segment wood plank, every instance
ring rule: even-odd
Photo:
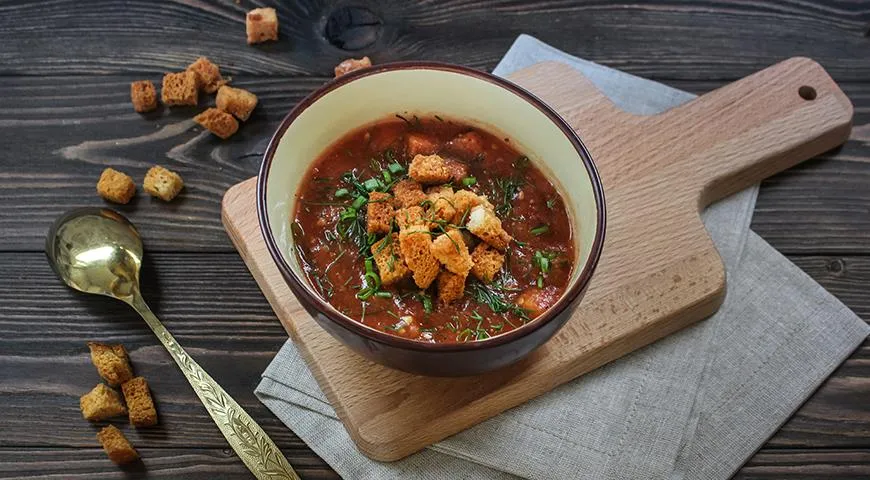
[[[155,162],[182,173],[188,187],[174,203],[166,204],[141,192],[129,206],[112,206],[130,217],[140,229],[149,251],[233,251],[220,222],[220,200],[227,187],[256,174],[268,138],[284,114],[303,96],[327,79],[282,77],[259,79],[239,79],[237,84],[260,95],[261,104],[237,135],[225,143],[186,122],[195,111],[188,109],[166,110],[142,117],[130,109],[127,86],[134,76],[88,76],[82,77],[0,78],[0,90],[8,94],[0,114],[0,144],[17,145],[0,153],[0,251],[33,251],[42,249],[43,237],[53,219],[71,207],[105,205],[93,188],[102,169],[109,165],[131,174],[138,182]],[[811,161],[772,178],[764,185],[752,227],[785,253],[823,253],[846,254],[870,251],[870,191],[866,187],[870,182],[870,82],[842,86],[857,108],[852,138],[840,151],[822,156],[828,160]],[[720,87],[720,82],[677,82],[676,86],[698,93]]]
[[[767,479],[814,480],[823,479],[830,480],[847,479],[870,478],[870,450],[864,449],[846,449],[842,450],[828,449],[823,450],[797,449],[779,450],[766,448],[761,450],[738,471],[732,480]]]
[[[353,5],[370,9],[381,25],[367,27],[352,51],[336,48],[324,35],[327,19],[337,6],[331,2],[308,0],[277,6],[282,29],[280,42],[253,47],[244,44],[244,13],[250,6],[232,1],[155,3],[147,0],[90,2],[58,0],[35,7],[36,2],[19,2],[2,7],[0,34],[7,44],[0,54],[0,74],[30,75],[131,72],[157,74],[182,68],[202,53],[214,58],[232,74],[328,75],[340,60],[352,55],[370,55],[378,62],[413,59],[442,60],[491,70],[519,33],[530,33],[561,49],[649,78],[736,79],[796,54],[817,58],[839,81],[870,79],[870,53],[864,33],[868,13],[861,2],[726,2],[706,1],[689,4],[668,0],[629,3],[503,0],[496,2],[474,1],[450,3],[360,0]],[[39,52],[39,56],[21,55],[17,52]]]
[[[248,470],[231,449],[213,448],[137,448],[143,461],[122,467],[118,467],[111,463],[94,438],[95,447],[79,448],[0,448],[0,479],[79,480],[150,478],[189,480],[207,480],[233,478],[251,478]],[[302,479],[336,480],[340,478],[328,465],[304,446],[284,448],[283,452]]]
[[[17,414],[0,416],[0,431],[13,431],[17,434],[0,438],[0,446],[91,446],[94,429],[80,418],[77,399],[98,381],[84,343],[93,340],[125,343],[130,350],[137,370],[151,381],[163,425],[159,430],[144,430],[136,440],[137,446],[160,448],[189,446],[191,437],[203,448],[225,448],[224,440],[169,357],[140,319],[122,303],[71,291],[56,280],[40,253],[0,253],[0,372],[0,404]],[[299,447],[302,443],[251,394],[261,374],[287,336],[237,254],[147,254],[142,287],[155,309],[182,344],[266,430],[282,449]],[[774,447],[870,447],[870,349],[866,342],[770,441]],[[853,304],[854,299],[865,299],[870,287],[870,257],[797,257],[797,263],[841,299],[870,320],[870,304]],[[838,274],[826,273],[827,265],[837,260],[847,266]]]

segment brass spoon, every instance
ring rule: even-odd
[[[179,345],[149,308],[140,294],[139,277],[143,252],[143,246],[137,230],[125,217],[111,210],[96,208],[84,208],[71,211],[59,218],[49,230],[46,242],[46,253],[55,272],[69,287],[83,292],[108,296],[124,301],[139,313],[174,359],[213,419],[236,453],[258,479],[285,479],[298,480],[299,478],[278,448],[262,429]]]

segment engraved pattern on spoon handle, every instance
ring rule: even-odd
[[[210,415],[235,452],[259,480],[300,479],[289,463],[274,443],[256,422],[190,357],[152,312],[137,291],[129,303],[143,318],[169,352],[182,371]]]

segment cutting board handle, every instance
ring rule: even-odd
[[[650,138],[657,138],[657,144],[674,147],[674,164],[668,166],[675,174],[687,179],[686,186],[695,189],[700,208],[758,182],[767,177],[843,144],[849,138],[853,113],[852,104],[834,81],[819,64],[809,59],[796,57],[779,63],[699,97],[688,103],[659,115],[648,117]]]

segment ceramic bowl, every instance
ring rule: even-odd
[[[603,191],[595,166],[587,150],[573,129],[555,112],[532,94],[507,80],[461,66],[426,62],[406,62],[383,65],[355,72],[332,81],[306,97],[281,122],[265,153],[257,184],[257,208],[261,229],[270,254],[294,294],[319,325],[341,342],[369,360],[394,368],[423,375],[457,376],[478,374],[514,363],[548,340],[568,319],[585,292],[602,250],[605,228],[605,207]],[[311,164],[334,142],[350,131],[379,120],[392,117],[397,113],[438,115],[467,123],[506,137],[550,178],[565,199],[573,224],[576,258],[569,284],[562,297],[539,317],[517,329],[482,341],[451,344],[429,343],[398,337],[364,325],[342,314],[321,298],[307,281],[294,251],[291,227],[297,192]]]

